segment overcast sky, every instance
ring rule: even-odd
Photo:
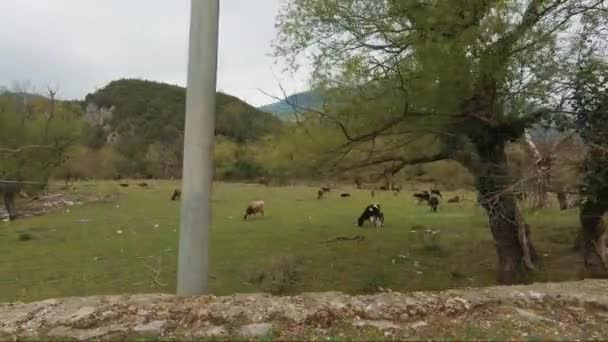
[[[9,86],[16,81],[28,81],[41,91],[49,84],[59,86],[61,99],[81,99],[87,94],[115,79],[124,78],[140,78],[184,85],[186,79],[190,0],[0,0],[0,85]],[[275,101],[257,90],[257,88],[280,96],[279,82],[290,92],[306,90],[305,75],[285,74],[269,55],[271,51],[270,43],[275,37],[275,17],[283,0],[219,0],[221,4],[218,79],[218,89],[238,97],[254,105],[270,103]]]

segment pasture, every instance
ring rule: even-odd
[[[241,292],[269,291],[281,294],[335,290],[350,293],[367,293],[387,289],[398,291],[431,290],[494,284],[495,253],[485,215],[475,204],[473,191],[446,192],[438,213],[431,213],[427,205],[417,205],[411,196],[416,187],[407,185],[400,195],[378,191],[372,200],[369,191],[345,187],[332,190],[323,200],[316,200],[317,186],[267,187],[255,185],[215,183],[213,200],[213,226],[211,232],[211,292],[218,295]],[[174,292],[177,254],[179,201],[171,202],[170,197],[178,182],[150,180],[148,188],[139,187],[134,180],[129,187],[119,187],[117,182],[75,183],[77,191],[114,195],[115,200],[104,203],[92,203],[64,208],[47,215],[0,223],[0,301],[30,301],[54,297],[128,293]],[[577,209],[560,211],[555,208],[535,212],[523,211],[532,229],[532,237],[544,259],[542,267],[534,276],[534,281],[555,281],[577,279],[581,262],[571,248],[578,228]],[[385,228],[357,228],[354,223],[364,207],[372,202],[379,202],[386,217]],[[266,216],[243,221],[243,212],[248,201],[262,198],[266,204]],[[466,199],[459,203],[447,203],[446,199],[456,195]],[[337,237],[352,237],[363,236],[357,240],[331,240]],[[339,193],[348,191],[352,197],[341,198]],[[436,233],[424,233],[427,228]]]

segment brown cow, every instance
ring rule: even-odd
[[[260,214],[264,217],[264,201],[260,200],[258,200],[250,202],[246,209],[245,214],[243,218],[245,220],[250,216],[258,214]]]

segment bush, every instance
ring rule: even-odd
[[[372,294],[385,290],[389,287],[389,277],[384,273],[375,273],[377,274],[372,274],[367,277],[364,281],[361,289],[361,293]]]
[[[111,146],[107,146],[100,149],[92,149],[85,146],[74,146],[68,151],[64,160],[53,175],[55,179],[69,180],[88,179],[111,179],[116,173],[121,162],[125,159],[117,153]]]
[[[26,232],[19,232],[18,236],[18,240],[22,242],[28,241],[33,239],[33,237],[30,233]]]
[[[445,160],[447,161],[440,161],[423,165],[424,175],[420,176],[413,176],[415,181],[432,183],[444,189],[451,190],[469,188],[474,186],[474,179],[470,172],[460,164],[458,162]],[[413,173],[418,175],[421,171],[418,169],[414,169]]]
[[[258,178],[265,175],[265,171],[263,167],[252,160],[246,159],[238,159],[223,172],[222,178],[229,180],[249,180]]]
[[[277,295],[288,293],[299,280],[302,272],[301,267],[301,262],[293,256],[284,256],[272,261],[265,267],[260,270],[253,272],[249,277],[249,282],[260,285],[262,291]]]

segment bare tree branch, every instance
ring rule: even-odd
[[[0,154],[1,152],[12,153],[19,153],[25,150],[30,149],[52,149],[55,147],[52,145],[26,145],[28,146],[24,146],[16,148],[10,149],[12,148],[0,148]]]

